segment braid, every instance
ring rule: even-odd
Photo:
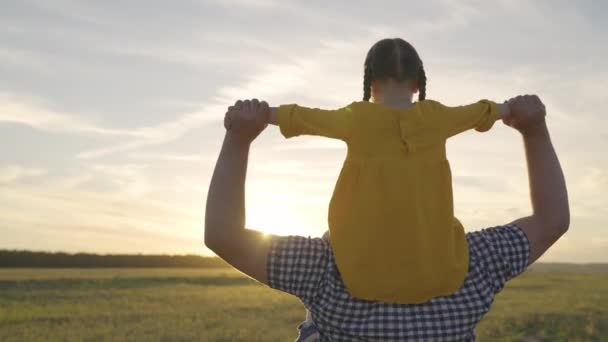
[[[364,92],[363,101],[369,101],[369,100],[371,96],[371,79],[372,77],[370,67],[366,65],[364,68]]]
[[[419,96],[418,100],[421,101],[425,100],[426,96],[426,82],[427,80],[426,75],[421,61],[418,77]]]

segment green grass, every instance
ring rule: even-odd
[[[262,286],[229,269],[0,269],[0,341],[107,341],[292,341],[296,335],[296,327],[304,317],[304,309],[296,298]],[[497,298],[490,312],[478,326],[477,333],[479,341],[608,341],[608,274],[535,273],[531,272],[511,281]]]

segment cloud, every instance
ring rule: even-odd
[[[74,190],[90,182],[95,180],[97,178],[90,172],[81,172],[76,175],[63,177],[60,179],[49,181],[46,183],[52,186],[50,187],[72,190]]]
[[[265,162],[256,164],[251,166],[251,171],[258,172],[268,175],[274,179],[278,176],[287,176],[292,179],[295,177],[301,177],[306,179],[317,178],[322,178],[329,179],[337,177],[341,160],[336,160],[332,162],[323,162],[307,160],[272,160]]]
[[[237,99],[257,97],[268,100],[274,104],[276,99],[286,98],[291,94],[311,93],[316,86],[324,80],[326,74],[337,62],[330,62],[338,58],[342,60],[348,52],[344,49],[329,49],[325,46],[312,52],[308,58],[296,57],[286,62],[265,65],[260,67],[261,70],[246,77],[246,80],[238,85],[220,87],[211,99],[210,104],[205,105],[197,112],[184,115],[173,121],[169,121],[151,126],[134,129],[129,133],[140,138],[134,140],[80,153],[77,157],[83,159],[93,159],[116,153],[130,151],[150,146],[155,146],[176,140],[191,130],[213,121],[220,122],[227,107]],[[332,103],[338,98],[346,98],[346,96],[340,96],[340,92],[335,92],[330,95],[320,94],[316,100],[325,99],[325,103]]]
[[[257,8],[265,8],[265,9],[269,8],[276,7],[282,4],[282,1],[272,0],[210,0],[218,5],[226,6],[230,8],[235,8],[235,6],[243,7],[242,6]]]
[[[472,3],[464,1],[460,1],[440,0],[436,6],[437,8],[442,10],[445,15],[441,20],[433,21],[418,19],[418,20],[414,18],[410,29],[417,35],[421,35],[433,33],[439,33],[460,28],[467,27],[474,18],[483,14],[483,11]]]
[[[196,32],[186,40],[177,39],[168,41],[123,41],[109,40],[97,45],[95,49],[123,57],[135,57],[151,61],[168,63],[180,66],[196,67],[201,70],[212,68],[238,68],[247,70],[266,63],[271,56],[275,58],[281,57],[288,58],[292,52],[287,46],[271,43],[254,35],[243,32],[239,32],[232,34],[213,35],[208,32]],[[246,59],[234,51],[249,51]],[[213,54],[209,50],[209,46],[213,46]]]
[[[453,179],[454,182],[464,186],[478,190],[496,192],[504,192],[507,188],[503,181],[499,179],[487,177],[488,176],[478,175],[473,176],[469,175],[463,175],[459,176],[454,174]]]
[[[315,137],[314,140],[303,140],[301,137],[300,140],[290,140],[282,141],[278,142],[272,146],[272,149],[279,151],[304,150],[346,150],[346,146],[343,141],[332,139],[327,139]]]
[[[571,226],[570,230],[555,243],[540,259],[541,262],[561,262],[565,261],[577,263],[605,263],[608,258],[608,245],[606,239],[602,238],[590,238],[581,234],[575,234],[573,227]]]
[[[604,250],[608,250],[608,238],[604,238],[596,237],[591,239],[591,245],[599,247],[604,248]]]
[[[105,136],[124,136],[135,135],[127,130],[111,129],[104,128],[95,124],[70,115],[54,111],[30,99],[26,100],[10,94],[4,93],[0,93],[0,123],[14,123],[29,126],[33,128],[44,130],[77,134],[89,134]]]
[[[204,252],[202,240],[201,211],[197,206],[187,207],[155,200],[134,193],[122,192],[102,192],[98,193],[50,186],[7,185],[0,192],[0,201],[3,205],[3,209],[0,213],[0,225],[3,229],[38,230],[45,232],[53,232],[53,238],[37,245],[46,245],[46,250],[52,249],[57,250],[66,245],[61,240],[69,241],[73,237],[81,237],[84,244],[80,246],[80,250],[120,250],[132,253],[156,251],[160,249],[164,252],[184,251],[196,253]],[[139,238],[150,240],[156,236],[156,241],[163,240],[166,244],[139,245],[136,250],[128,241],[135,241]],[[13,247],[12,242],[18,242],[20,236],[10,234],[2,238],[2,247]],[[103,242],[113,237],[113,244]],[[70,220],[65,220],[68,213]],[[82,237],[86,232],[87,238]]]
[[[15,183],[25,178],[34,177],[38,177],[43,176],[47,174],[47,170],[38,168],[31,168],[25,167],[18,165],[7,165],[9,166],[0,167],[0,185],[5,184],[10,184]]]
[[[307,52],[306,58],[295,56],[281,62],[261,65],[259,71],[246,76],[245,80],[235,85],[220,87],[211,98],[210,104],[203,106],[199,113],[187,114],[176,120],[134,130],[130,133],[141,138],[106,147],[82,152],[77,157],[84,159],[90,159],[167,143],[178,139],[191,130],[216,119],[223,114],[226,106],[232,103],[235,99],[256,97],[271,100],[301,103],[307,101],[321,107],[339,106],[345,104],[345,100],[360,92],[357,81],[359,77],[351,72],[359,69],[360,60],[353,60],[352,55],[363,55],[372,38],[382,32],[386,34],[382,29],[374,28],[365,37],[352,40],[338,40],[330,38],[323,39],[320,46]],[[466,74],[459,70],[439,70],[445,73],[434,79],[439,86],[435,86],[434,94],[445,95],[448,101],[463,101],[463,93],[465,98],[478,99],[472,94],[483,93],[485,98],[493,94],[504,97],[515,93],[509,90],[517,85],[527,89],[542,81],[546,84],[557,81],[546,77],[550,72],[542,73],[527,66],[514,71],[499,72],[495,75],[487,76],[487,70],[468,70]],[[333,142],[299,142],[295,144],[284,144],[276,149],[315,149],[338,148]],[[453,14],[455,18],[451,25],[466,25],[463,18],[476,15],[475,8],[465,6]],[[183,61],[197,63],[199,53],[186,51],[177,54],[176,62]],[[142,54],[152,56],[162,56],[165,52],[171,54],[171,49],[159,48]],[[260,52],[254,49],[250,54],[250,58],[254,58]],[[323,89],[332,89],[332,91],[319,91],[319,84],[323,84]],[[571,118],[556,112],[560,119]],[[461,88],[463,77],[468,86]],[[334,74],[333,78],[327,78],[326,74]],[[450,89],[460,89],[456,93]],[[488,83],[492,84],[491,88],[486,87]],[[509,86],[500,87],[501,83]],[[423,25],[419,30],[425,30]]]
[[[82,152],[77,155],[77,158],[84,159],[93,159],[120,152],[126,152],[145,147],[163,144],[177,139],[193,129],[212,121],[221,121],[226,110],[227,106],[222,104],[213,104],[211,105],[205,105],[199,110],[192,113],[185,114],[177,119],[150,126],[133,129],[128,131],[129,135],[139,138],[130,141],[117,144],[107,147],[99,148]]]
[[[589,219],[608,216],[608,199],[605,194],[608,193],[608,172],[605,167],[608,167],[608,163],[601,164],[596,161],[596,165],[580,166],[574,169],[568,168],[565,173],[572,215],[582,219]]]
[[[209,156],[200,154],[173,154],[151,153],[132,153],[127,156],[131,159],[140,160],[163,161],[168,161],[175,162],[173,161],[184,162],[188,162],[197,163],[210,161],[211,159]]]
[[[46,62],[36,54],[26,50],[13,48],[0,47],[0,62],[4,65],[9,65],[31,71],[46,73],[52,72],[51,71]]]

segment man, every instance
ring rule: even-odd
[[[370,340],[385,341],[423,340],[470,341],[475,339],[474,328],[489,309],[496,294],[500,292],[508,280],[520,274],[537,259],[567,231],[569,224],[569,203],[564,178],[546,126],[544,106],[538,97],[526,95],[517,97],[509,101],[511,113],[503,122],[519,131],[523,137],[528,167],[532,213],[508,224],[467,233],[470,260],[468,273],[462,287],[450,296],[437,297],[423,304],[395,304],[365,301],[350,296],[341,280],[329,242],[320,238],[266,236],[259,232],[245,229],[245,211],[244,192],[248,155],[251,143],[267,126],[268,105],[255,99],[237,102],[227,111],[225,124],[229,126],[212,179],[208,194],[205,222],[205,242],[208,247],[240,271],[271,287],[298,296],[310,312],[321,340],[344,341]]]

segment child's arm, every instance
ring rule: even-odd
[[[510,114],[510,106],[508,102],[506,101],[500,104],[499,105],[499,111],[498,120],[503,120],[509,116]]]
[[[444,138],[448,138],[473,128],[480,132],[484,132],[489,130],[497,120],[504,119],[510,114],[510,110],[508,102],[500,104],[486,100],[467,105],[454,107],[450,107],[437,103],[438,107],[436,113],[436,119],[441,130]]]
[[[278,125],[278,107],[270,107],[269,122],[269,124],[276,125]]]
[[[290,104],[277,107],[270,107],[269,120],[269,124],[278,125],[283,135],[287,138],[300,135],[315,135],[322,136],[344,140],[348,138],[352,124],[353,115],[351,105],[335,110],[325,110],[317,108],[309,108],[293,104]]]

